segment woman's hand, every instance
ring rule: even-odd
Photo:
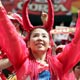
[[[44,25],[47,21],[48,19],[48,14],[44,12],[42,12],[41,17],[41,19]]]

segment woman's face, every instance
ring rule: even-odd
[[[39,28],[35,29],[31,34],[30,39],[28,45],[30,49],[31,47],[32,52],[35,53],[33,52],[37,53],[38,51],[41,52],[42,51],[43,52],[48,51],[46,50],[50,47],[49,36],[49,35],[46,30]]]

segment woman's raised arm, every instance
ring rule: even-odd
[[[19,68],[23,61],[25,60],[26,56],[26,45],[22,38],[21,38],[16,30],[15,26],[14,26],[7,16],[7,13],[1,2],[1,0],[0,1],[0,45],[6,53],[7,53],[8,57],[13,65],[17,68]]]
[[[74,66],[75,66],[80,59],[80,11],[78,14],[78,18],[76,26],[76,31],[74,37],[75,38],[73,38],[71,43],[67,45],[66,46],[63,51],[63,52],[58,55],[57,57],[59,60],[63,65],[63,69],[64,73],[68,71]]]

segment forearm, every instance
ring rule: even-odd
[[[65,72],[72,68],[80,59],[80,13],[78,13],[78,18],[76,26],[76,30],[75,35],[71,43],[67,45],[65,49],[63,51],[58,57],[58,58],[63,65],[64,72]]]
[[[4,58],[6,59],[1,59],[0,62],[0,70],[6,69],[7,68],[11,66],[11,64],[9,60],[10,59]]]
[[[63,71],[64,73],[68,71],[74,67],[72,66],[75,66],[80,59],[80,39],[79,35],[76,35],[76,36],[72,41],[70,44],[66,45],[66,46],[63,51],[63,52],[58,55],[57,57],[63,66]],[[76,42],[76,40],[77,40],[77,41]]]

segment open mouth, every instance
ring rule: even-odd
[[[42,42],[38,42],[40,43],[36,43],[36,45],[44,45],[44,43]]]

